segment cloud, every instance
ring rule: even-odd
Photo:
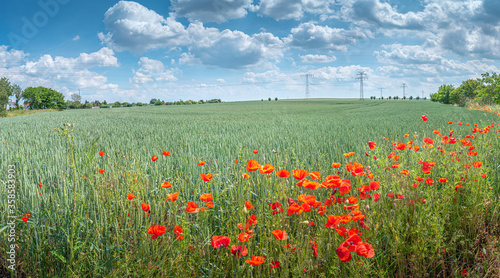
[[[60,56],[43,55],[36,61],[28,61],[24,64],[12,67],[0,68],[0,75],[8,77],[14,83],[24,86],[45,86],[55,88],[69,87],[86,88],[98,88],[106,84],[107,78],[103,75],[90,71],[91,68],[98,67],[118,67],[119,65],[113,51],[108,48],[103,48],[98,51],[89,54],[85,53],[81,53],[77,58],[68,58]]]
[[[332,28],[328,26],[323,26],[317,25],[311,22],[306,23],[301,23],[298,27],[292,28],[291,33],[284,41],[291,46],[305,50],[314,49],[342,51],[347,51],[347,46],[355,44],[358,40],[364,40],[371,36],[369,32],[358,29],[354,29],[350,30],[338,28]]]
[[[437,75],[443,76],[475,74],[499,70],[494,66],[479,60],[470,60],[465,62],[449,59],[443,56],[441,51],[437,45],[432,48],[433,42],[428,42],[423,45],[409,45],[395,44],[384,47],[388,50],[375,51],[374,54],[379,62],[385,65],[376,70],[389,76],[417,76],[422,75],[426,76]]]
[[[253,0],[176,0],[171,1],[172,7],[171,7],[179,17],[185,17],[191,20],[199,20],[203,22],[215,22],[220,23],[232,19],[236,19],[244,17],[247,15],[247,10],[250,6]]]
[[[145,52],[146,50],[181,45],[188,43],[187,38],[187,33],[183,25],[171,17],[165,18],[154,11],[147,8],[135,2],[127,1],[120,1],[112,7],[108,9],[105,15],[104,22],[106,27],[112,31],[106,34],[102,33],[98,34],[99,39],[110,47],[118,51],[122,51],[126,50],[136,54]]]
[[[76,36],[71,40],[76,41],[80,40],[80,36],[78,35]]]
[[[0,68],[5,68],[15,66],[20,64],[20,63],[29,55],[23,52],[25,51],[20,50],[10,49],[9,51],[9,46],[4,45],[0,45]]]
[[[319,14],[322,19],[325,19],[334,13],[333,6],[336,4],[334,0],[260,0],[258,5],[252,6],[251,10],[258,13],[261,16],[270,17],[278,21],[281,20],[287,20],[291,19],[295,20],[299,20],[304,18],[306,14]]]
[[[320,55],[306,54],[308,55],[300,56],[299,56],[303,63],[325,63],[332,62],[336,60],[336,57],[334,56]]]
[[[131,83],[140,84],[155,82],[168,81],[174,81],[178,79],[173,75],[173,70],[165,69],[164,64],[160,61],[152,59],[145,57],[141,57],[139,63],[140,68],[136,71],[134,76],[130,80]]]
[[[313,74],[315,78],[338,81],[351,81],[355,84],[355,79],[359,71],[364,71],[368,76],[373,72],[371,68],[367,67],[363,67],[359,65],[349,65],[351,66],[328,67],[324,67],[312,70],[307,73]]]
[[[250,36],[240,31],[225,30],[221,31],[217,28],[205,27],[201,21],[193,21],[186,28],[171,16],[166,19],[154,12],[135,2],[120,1],[106,12],[104,21],[106,26],[113,31],[107,34],[100,33],[99,37],[108,46],[118,51],[126,50],[135,53],[141,53],[150,49],[162,48],[183,47],[187,48],[188,52],[183,54],[179,60],[180,64],[195,64],[200,62],[206,65],[232,69],[244,68],[262,63],[269,59],[276,59],[282,56],[282,40],[269,33],[260,33]]]
[[[353,22],[364,23],[363,25],[373,26],[381,28],[396,29],[419,30],[424,29],[424,23],[425,18],[422,13],[409,12],[404,14],[399,13],[388,3],[383,3],[378,0],[345,0],[340,2],[343,4],[341,10],[341,19],[348,22]]]

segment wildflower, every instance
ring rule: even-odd
[[[189,213],[198,213],[199,211],[199,209],[197,209],[197,204],[193,202],[188,202],[186,210]]]
[[[275,238],[282,240],[287,240],[288,236],[287,237],[286,231],[282,231],[278,229],[277,229],[273,231],[272,230],[272,234],[273,234]]]
[[[158,157],[154,156],[152,157],[152,161],[157,161]]]
[[[244,261],[251,265],[259,265],[264,263],[265,262],[264,258],[266,257],[258,256],[252,256],[252,260],[248,260]]]
[[[248,250],[246,246],[244,245],[232,245],[230,251],[233,256],[238,257],[242,257],[247,255],[248,254]]]
[[[303,169],[296,169],[292,171],[293,175],[294,175],[295,179],[301,180],[303,179],[309,174],[308,171],[307,171]]]
[[[165,181],[161,186],[164,188],[170,188],[172,184],[173,183],[171,183],[167,181]]]
[[[170,152],[169,152],[165,150],[163,150],[162,153],[162,155],[166,156],[170,156]]]
[[[376,145],[377,144],[373,141],[369,141],[368,143],[369,147],[371,150],[375,149]]]
[[[178,197],[179,193],[180,192],[176,192],[172,194],[167,194],[168,198],[167,197],[166,201],[176,201]]]
[[[41,189],[42,187],[42,183],[41,181],[38,185]]]
[[[231,241],[229,237],[222,235],[213,235],[212,238],[211,244],[213,248],[218,248],[222,247],[229,246],[230,242]]]
[[[105,152],[101,151],[99,151],[99,154],[102,158],[105,154]]]
[[[212,174],[208,173],[210,174],[200,174],[200,178],[201,177],[203,181],[210,181],[212,178]]]
[[[341,163],[332,163],[331,167],[332,166],[334,168],[340,168],[341,167]]]
[[[276,175],[279,177],[283,177],[285,178],[290,177],[290,172],[289,172],[286,170],[281,170],[278,172],[276,172]]]
[[[245,203],[245,206],[247,210],[249,210],[253,208],[253,206],[251,202],[247,200]]]
[[[132,194],[128,193],[127,196],[129,200],[131,200],[135,198],[136,197]]]
[[[166,231],[166,227],[162,225],[153,225],[149,227],[147,231],[148,234],[152,235],[152,239],[156,239],[159,236],[165,233]]]
[[[200,162],[196,165],[201,166],[205,165],[206,161],[198,161]]]
[[[421,117],[421,121],[428,121],[427,115],[422,115]]]
[[[99,169],[98,172],[101,174],[105,172],[103,169]]]
[[[183,239],[184,237],[184,231],[179,225],[175,225],[174,228],[174,232],[176,235],[176,240],[180,240],[179,241]]]
[[[145,203],[141,203],[142,210],[146,212],[148,212],[150,210],[150,206],[149,205]]]
[[[205,202],[209,202],[213,200],[213,198],[212,194],[203,194],[200,196],[200,200]]]
[[[272,262],[268,265],[271,267],[276,268],[280,268],[280,262],[278,261],[270,261]]]
[[[259,170],[259,173],[263,174],[267,174],[273,172],[275,169],[273,165],[269,164],[264,164],[266,165],[262,165]]]
[[[253,160],[249,160],[246,167],[247,172],[250,172],[255,171],[259,169],[261,167],[257,161],[252,159]]]
[[[258,153],[258,150],[253,150],[253,153],[256,154]]]

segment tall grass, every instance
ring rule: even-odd
[[[432,103],[415,101],[406,102],[324,100],[312,101],[250,102],[192,106],[179,106],[67,111],[1,119],[1,148],[0,180],[6,180],[7,165],[16,164],[18,214],[29,212],[32,216],[27,223],[17,220],[18,271],[36,277],[114,277],[118,276],[137,277],[359,277],[458,276],[464,269],[472,276],[498,275],[499,259],[499,155],[498,126],[492,127],[488,133],[471,133],[473,123],[483,128],[499,118],[495,114]],[[359,229],[363,240],[373,245],[376,257],[366,258],[352,253],[353,261],[341,263],[335,251],[344,240],[335,230],[324,227],[329,215],[345,215],[344,204],[333,204],[322,217],[314,210],[297,215],[287,216],[288,198],[296,200],[300,194],[311,194],[323,203],[333,192],[332,188],[313,190],[297,186],[294,177],[278,178],[274,172],[300,168],[321,173],[321,179],[333,174],[352,181],[352,192],[339,197],[358,196],[360,187],[371,180],[366,176],[354,177],[344,167],[350,162],[360,162],[381,184],[379,200],[359,200],[360,210],[366,217],[367,231],[353,221],[340,226]],[[212,248],[211,241],[213,235],[230,236],[231,245],[246,245],[250,253],[242,258],[235,257],[225,248]],[[196,202],[200,208],[204,203],[199,198],[202,193],[213,193],[215,207],[193,214],[186,212],[187,202]],[[259,223],[251,226],[255,234],[245,243],[238,241],[238,223],[245,223],[253,213]],[[274,166],[277,170],[268,175],[245,171],[249,159]],[[452,128],[459,143],[443,145],[432,131],[439,130],[446,137]],[[422,147],[418,152],[394,150],[392,142],[409,142]],[[473,144],[478,154],[472,157],[458,140],[474,134]],[[168,231],[154,240],[146,232],[152,224],[164,225]],[[424,175],[419,160],[437,162],[429,175]],[[266,256],[264,264],[255,267],[245,262],[253,256]],[[270,232],[276,229],[286,230],[288,241],[277,240]],[[268,206],[274,202],[280,202],[285,211],[274,216]],[[172,228],[179,224],[185,231],[185,238],[178,242]],[[435,179],[433,186],[421,182],[413,188],[416,176]],[[436,139],[435,147],[425,148],[421,140],[426,137]],[[73,123],[62,128],[68,132],[67,140],[54,131],[64,123]],[[465,169],[464,164],[482,160],[483,167]],[[178,201],[165,201],[168,193],[179,192]],[[199,175],[213,173],[213,180],[204,183]],[[0,201],[6,208],[6,187],[2,187]],[[310,240],[318,244],[318,257],[313,255]],[[4,235],[0,235],[2,255],[7,247]],[[397,162],[387,157],[392,151],[401,156]],[[269,268],[270,261],[280,261],[281,268]],[[368,148],[367,141],[375,141],[378,145],[373,151]],[[387,197],[388,192],[404,195],[403,199]],[[140,209],[143,202],[150,205],[150,214]],[[244,209],[246,199],[254,205],[253,210]],[[297,246],[294,252],[282,246],[289,243]],[[340,169],[331,168],[332,162],[343,163]],[[166,180],[173,184],[171,188],[160,187]],[[428,115],[430,121],[420,122],[420,115]],[[204,166],[197,166],[199,159],[208,161]],[[129,192],[137,197],[132,200],[126,199]],[[448,183],[436,182],[440,178],[448,178]],[[162,155],[163,150],[171,151],[170,157]],[[402,168],[390,168],[393,163],[399,163]],[[411,175],[401,175],[403,169],[408,169]],[[355,156],[343,157],[347,152],[355,152]],[[242,173],[249,173],[250,179],[243,179]],[[106,153],[102,158],[98,153],[100,149]],[[7,216],[1,215],[3,226]],[[315,222],[313,227],[304,221]],[[152,155],[160,157],[152,162]]]

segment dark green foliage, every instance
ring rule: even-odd
[[[25,89],[23,93],[23,97],[29,104],[29,108],[34,109],[57,109],[61,110],[66,108],[66,104],[64,100],[64,96],[60,93],[52,89],[39,86],[41,87],[29,87]]]

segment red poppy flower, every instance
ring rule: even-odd
[[[162,155],[166,156],[170,156],[171,155],[170,152],[169,152],[165,150],[163,150],[162,153]]]
[[[256,256],[252,256],[252,260],[248,260],[244,261],[251,265],[259,265],[264,263],[265,262],[264,258],[266,257]]]
[[[250,240],[250,235],[248,233],[244,232],[243,232],[239,234],[238,239],[239,240],[242,242],[248,242],[249,238]]]
[[[101,151],[99,151],[99,154],[101,157],[105,155],[105,152]]]
[[[450,124],[450,125],[454,123],[451,121],[449,121],[448,124]]]
[[[242,177],[245,179],[249,179],[250,177],[247,173],[243,173]]]
[[[421,117],[421,121],[428,121],[427,115],[422,115]]]
[[[41,189],[42,187],[42,183],[41,181],[38,185]]]
[[[301,169],[296,169],[292,171],[293,174],[295,179],[301,180],[305,178],[309,173],[307,170]]]
[[[238,160],[235,159],[234,162],[234,164],[238,164],[239,163]]]
[[[444,183],[448,182],[449,181],[445,178],[441,178],[440,177],[439,182]]]
[[[172,184],[173,183],[171,183],[167,181],[165,181],[161,186],[164,188],[170,188]]]
[[[397,194],[396,197],[398,199],[402,199],[405,197],[403,195]]]
[[[188,202],[186,210],[189,213],[198,213],[199,211],[199,209],[197,209],[197,204],[193,202]]]
[[[165,233],[166,231],[166,227],[162,225],[153,225],[149,227],[147,231],[148,234],[152,235],[152,239],[156,239],[159,236]]]
[[[288,238],[286,231],[282,231],[278,229],[277,229],[273,231],[272,230],[272,234],[273,234],[275,238],[282,240],[287,240]]]
[[[386,196],[390,197],[394,197],[395,194],[392,192],[386,194],[388,195]]]
[[[27,217],[22,217],[22,221],[27,222],[29,218]]]
[[[98,172],[101,174],[105,172],[103,169],[99,169]]]
[[[429,186],[433,185],[434,181],[433,179],[429,178],[427,179],[426,180],[426,184],[430,185]]]
[[[247,200],[245,203],[245,206],[247,210],[249,210],[253,208],[253,206],[251,202]]]
[[[407,170],[405,169],[400,172],[404,175],[408,175],[411,173]]]
[[[473,163],[473,167],[481,167],[483,163],[479,161],[480,162],[475,162]]]
[[[373,141],[369,141],[368,143],[369,147],[371,150],[375,149],[376,145],[377,144]]]
[[[256,154],[258,153],[258,150],[253,150],[253,153]]]
[[[148,212],[150,210],[150,206],[149,205],[145,203],[141,203],[142,210],[146,212]]]
[[[467,270],[463,270],[461,273],[461,274],[465,275],[469,272]]]
[[[200,162],[196,165],[201,166],[205,165],[206,161],[198,161]]]
[[[273,172],[275,169],[273,165],[269,164],[264,164],[266,165],[262,165],[259,169],[259,173],[263,174],[267,174]]]
[[[380,195],[379,194],[375,194],[373,200],[374,201],[376,202],[376,200],[377,202],[380,197]]]
[[[200,200],[205,202],[209,202],[213,200],[213,198],[212,194],[203,194],[200,196]]]
[[[257,218],[256,215],[251,215],[249,219],[247,219],[246,223],[248,223],[250,225],[254,225],[258,224]]]
[[[201,177],[203,181],[210,181],[212,178],[212,174],[210,173],[208,174],[200,174],[200,178]]]
[[[176,235],[176,240],[180,240],[179,241],[183,239],[184,237],[184,229],[182,229],[179,225],[175,225],[174,228],[174,232]]]
[[[222,235],[213,235],[212,238],[211,244],[213,248],[217,248],[229,246],[230,242],[231,241],[229,237]]]
[[[270,261],[272,262],[268,265],[271,267],[276,268],[280,268],[280,262],[278,261]]]
[[[290,177],[290,172],[286,170],[281,170],[278,172],[276,172],[276,175],[279,177],[283,177],[285,178]]]
[[[244,245],[232,245],[230,251],[233,256],[238,257],[242,257],[247,255],[248,254],[248,250],[246,246]]]
[[[206,204],[208,208],[213,208],[215,206],[214,202],[207,202]]]
[[[166,201],[176,201],[178,197],[179,193],[180,192],[174,192],[176,193],[168,194],[167,193],[168,199],[167,197]]]
[[[332,163],[331,167],[332,166],[334,168],[340,168],[341,167],[341,163]]]
[[[132,194],[128,193],[127,196],[129,200],[131,200],[135,198],[136,197]]]
[[[252,159],[253,160],[249,160],[246,167],[247,172],[250,172],[258,170],[261,166],[257,161]]]
[[[351,254],[348,249],[341,245],[336,250],[336,252],[338,256],[342,263],[343,262],[347,262],[351,260],[352,258]]]
[[[152,161],[157,161],[158,157],[154,156],[152,157]]]
[[[371,190],[375,190],[379,189],[380,185],[380,183],[376,181],[370,181],[369,185]]]

